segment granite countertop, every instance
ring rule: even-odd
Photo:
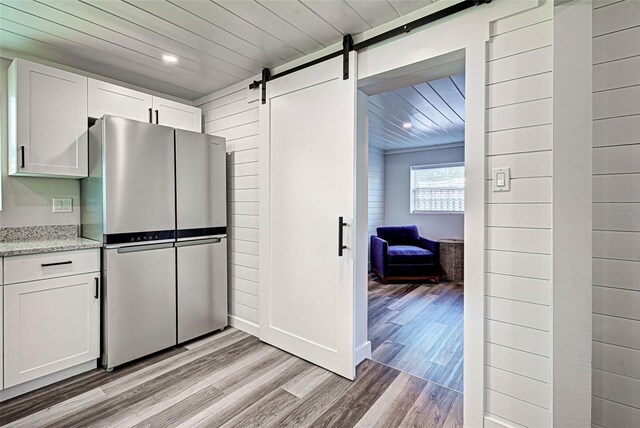
[[[36,226],[14,227],[6,227],[0,228],[0,257],[54,252],[96,248],[100,248],[103,244],[100,242],[84,238],[78,237],[78,225],[57,225],[55,226]]]
[[[33,254],[74,250],[96,248],[101,248],[103,243],[80,237],[73,238],[42,240],[0,242],[0,257]]]

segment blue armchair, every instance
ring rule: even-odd
[[[439,260],[439,242],[420,237],[416,225],[408,226],[390,226],[377,228],[377,236],[371,236],[371,268],[382,280],[383,284],[387,284],[388,280],[423,280],[432,279],[439,284],[441,277],[441,270]]]

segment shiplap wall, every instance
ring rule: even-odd
[[[376,227],[384,225],[384,176],[385,172],[384,161],[384,152],[380,149],[369,146],[368,185],[368,235],[376,235]]]
[[[255,335],[258,334],[259,285],[258,242],[258,191],[259,103],[256,98],[248,99],[247,82],[219,92],[212,100],[200,106],[203,112],[204,133],[221,136],[227,138],[228,254],[229,311],[231,324]]]
[[[552,269],[552,137],[553,25],[553,2],[547,2],[540,7],[492,23],[487,56],[487,78],[486,217],[485,360],[485,421],[487,426],[544,427],[552,425],[551,355],[552,351],[551,277]],[[511,167],[511,192],[495,193],[491,191],[491,169],[498,167]]]
[[[594,2],[593,19],[593,108],[594,112],[593,133],[593,380],[592,424],[607,427],[640,427],[640,0],[625,0],[618,2]]]
[[[513,178],[511,192],[500,194],[490,192],[490,173],[486,178],[487,217],[485,355],[485,406],[487,426],[518,427],[522,426],[543,427],[552,425],[551,352],[552,345],[551,316],[552,158],[553,2],[548,1],[539,7],[492,23],[487,55],[487,171],[494,167],[510,166]],[[258,104],[246,101],[246,84],[213,94],[214,100],[201,106],[205,115],[205,132],[228,137],[228,151],[232,153],[229,166],[230,180],[229,201],[230,241],[230,314],[239,327],[257,335],[258,308],[257,191]]]

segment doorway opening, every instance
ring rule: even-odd
[[[368,326],[367,332],[371,347],[371,359],[431,384],[449,400],[448,410],[452,412],[463,405],[464,341],[464,279],[465,87],[464,58],[457,58],[410,74],[375,80],[372,84],[360,87],[359,97],[366,98],[368,154],[368,238],[369,246],[367,303]],[[460,411],[458,424],[462,425],[462,415]],[[359,102],[360,110],[364,109],[364,102]]]

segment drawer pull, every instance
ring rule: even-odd
[[[46,263],[42,263],[41,266],[43,267],[47,267],[61,265],[65,265],[72,264],[72,261],[64,261],[64,262]]]
[[[94,298],[97,299],[99,298],[99,278],[97,277],[95,277],[95,289]]]

